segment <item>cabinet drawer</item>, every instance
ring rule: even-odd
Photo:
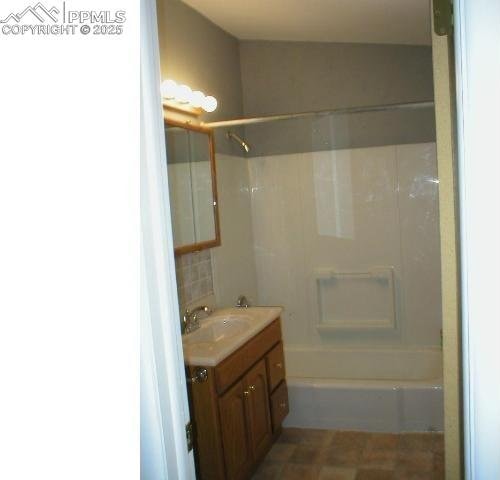
[[[289,412],[289,407],[287,386],[284,380],[277,388],[271,396],[271,412],[273,428],[273,433],[280,427],[283,420]]]
[[[238,350],[232,354],[217,366],[215,368],[215,377],[216,389],[219,394],[223,392],[237,380],[253,365],[269,351],[275,344],[281,340],[281,330],[279,317],[263,330],[245,344]]]
[[[273,391],[280,382],[285,379],[285,368],[283,346],[282,342],[281,342],[270,351],[266,357],[267,370],[268,374],[268,380],[269,390]]]

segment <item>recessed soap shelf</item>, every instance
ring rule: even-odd
[[[331,268],[322,268],[314,270],[314,288],[318,304],[319,322],[316,326],[318,333],[326,333],[340,331],[390,331],[396,329],[396,303],[394,283],[394,268],[390,266],[383,266],[364,271],[341,271]]]

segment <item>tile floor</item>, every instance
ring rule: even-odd
[[[285,430],[270,451],[254,476],[253,480],[382,480],[444,480],[443,445],[443,435],[438,433],[420,433],[394,434],[302,429],[290,428]]]

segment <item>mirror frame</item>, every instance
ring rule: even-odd
[[[221,245],[220,226],[218,204],[217,184],[216,177],[215,145],[213,129],[212,129],[186,122],[177,121],[165,118],[165,127],[170,126],[178,127],[208,135],[209,145],[210,167],[211,171],[213,208],[214,214],[214,221],[215,239],[201,242],[174,247],[174,253],[176,256],[199,251],[216,247]],[[168,157],[167,159],[167,167],[168,165]]]

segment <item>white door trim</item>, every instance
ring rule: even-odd
[[[460,219],[463,338],[464,400],[464,448],[466,479],[471,480],[487,480],[500,478],[500,344],[500,146],[500,29],[500,2],[496,0],[455,0],[455,43],[456,61]]]
[[[141,480],[195,479],[193,453],[187,451],[185,426],[189,419],[189,412],[180,327],[167,175],[163,117],[160,90],[160,74],[156,8],[155,0],[141,0],[141,229],[142,251],[141,365]]]

